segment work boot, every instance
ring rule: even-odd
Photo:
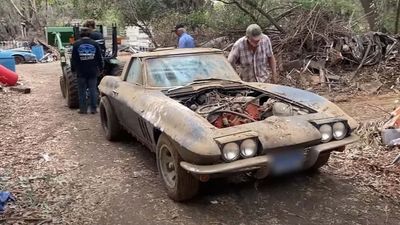
[[[96,114],[98,112],[96,108],[93,109],[92,107],[90,110],[91,115],[92,114]]]
[[[76,111],[80,114],[87,114],[87,112],[80,110]]]

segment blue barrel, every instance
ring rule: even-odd
[[[32,52],[36,57],[38,61],[42,59],[44,55],[44,50],[42,45],[36,45],[31,47]]]
[[[8,52],[4,52],[0,51],[0,64],[12,71],[15,72],[16,70],[15,60],[13,56],[12,57],[12,53]]]

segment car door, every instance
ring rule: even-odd
[[[138,108],[140,104],[135,104],[135,101],[138,101],[138,97],[144,95],[145,90],[143,84],[143,74],[142,76],[143,64],[141,58],[132,58],[132,59],[125,75],[124,81],[123,81],[118,89],[119,98],[122,102],[121,106],[119,110],[119,115],[121,119],[121,124],[132,134],[138,139],[148,145],[148,137],[143,135],[147,133],[147,128],[145,133],[144,131],[144,121],[141,117],[139,113],[142,110]]]
[[[123,94],[120,95],[119,93],[123,93],[123,88],[121,88],[127,85],[122,85],[125,83],[126,75],[129,71],[129,70],[132,60],[131,60],[125,64],[123,71],[121,75],[114,78],[119,78],[117,79],[112,79],[105,85],[112,91],[108,96],[108,97],[111,102],[114,111],[117,115],[118,120],[121,121],[122,117],[122,110],[124,102],[122,100]]]

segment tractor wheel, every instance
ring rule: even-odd
[[[67,104],[68,107],[72,109],[78,108],[79,106],[78,84],[77,76],[69,69],[71,68],[67,68],[65,72],[65,93]]]
[[[121,75],[124,68],[124,65],[119,64],[115,66],[112,70],[110,75],[115,76],[119,76]]]
[[[65,79],[64,75],[61,75],[59,78],[60,87],[62,96],[64,98],[66,98],[66,88]]]

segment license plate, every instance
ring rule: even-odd
[[[292,150],[288,151],[283,151],[272,155],[272,164],[271,169],[274,174],[278,175],[296,171],[300,170],[303,166],[305,158],[303,150]]]

